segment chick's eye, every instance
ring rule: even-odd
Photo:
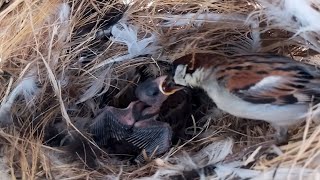
[[[148,89],[146,93],[148,96],[155,96],[159,94],[159,90],[158,87],[152,87],[148,88]]]

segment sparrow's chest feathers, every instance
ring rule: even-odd
[[[210,71],[208,71],[208,69],[203,68],[199,68],[194,71],[195,72],[190,73],[186,73],[185,77],[184,78],[188,85],[192,87],[201,87],[204,79],[209,76],[211,75]]]

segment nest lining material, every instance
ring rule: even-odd
[[[194,172],[202,177],[209,176],[213,179],[250,178],[280,179],[287,178],[299,179],[319,177],[319,139],[320,127],[308,119],[302,126],[292,127],[290,144],[279,147],[264,147],[262,142],[269,139],[264,136],[273,130],[266,123],[239,119],[225,114],[214,108],[207,101],[199,112],[204,114],[197,122],[203,122],[201,127],[196,123],[187,130],[194,138],[180,143],[163,156],[143,166],[128,165],[126,161],[120,161],[108,155],[103,155],[99,160],[99,169],[95,170],[85,169],[81,160],[65,153],[63,148],[57,147],[60,142],[48,143],[52,139],[78,131],[76,122],[90,120],[96,111],[107,104],[121,107],[126,106],[126,92],[143,79],[137,72],[140,66],[146,66],[144,72],[149,76],[156,76],[169,71],[169,62],[190,52],[209,52],[225,56],[243,53],[268,52],[290,56],[299,61],[305,61],[311,64],[318,64],[320,48],[319,35],[320,3],[312,0],[301,1],[297,0],[239,0],[196,1],[188,0],[170,1],[166,0],[154,1],[73,1],[66,3],[58,0],[29,2],[18,0],[14,1],[0,1],[2,5],[0,16],[0,80],[1,84],[0,93],[1,101],[0,116],[2,128],[0,132],[2,153],[0,176],[4,178],[41,179],[61,179],[65,178],[78,179],[131,179],[135,178],[150,179],[165,179],[171,177],[193,176]]]

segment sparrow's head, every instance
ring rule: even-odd
[[[136,95],[136,96],[140,101],[144,102],[150,106],[157,106],[157,105],[161,106],[162,103],[166,100],[168,96],[182,89],[184,87],[178,86],[167,76],[161,76],[155,79],[149,79],[145,81],[138,85],[135,91]]]
[[[173,62],[174,68],[173,72],[174,82],[177,84],[185,86],[200,86],[204,74],[204,70],[211,66],[212,65],[212,61],[211,60],[207,54],[190,54],[188,55],[187,55],[177,59]]]

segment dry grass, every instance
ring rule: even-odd
[[[97,109],[109,103],[125,107],[125,90],[133,88],[140,78],[137,72],[137,67],[148,66],[147,72],[153,76],[164,73],[168,69],[168,65],[162,62],[169,62],[189,52],[209,52],[226,56],[238,53],[261,52],[270,52],[291,56],[297,60],[308,59],[311,64],[319,64],[318,52],[311,50],[308,46],[290,38],[294,33],[281,29],[266,28],[266,21],[246,23],[246,16],[258,7],[254,0],[229,0],[225,1],[189,0],[177,0],[138,1],[127,7],[120,1],[69,1],[71,14],[59,14],[60,0],[40,0],[28,1],[16,0],[10,2],[0,9],[0,98],[3,104],[10,99],[10,93],[29,75],[34,78],[35,84],[29,99],[24,99],[21,95],[14,99],[10,112],[14,125],[4,125],[0,132],[1,141],[1,155],[0,176],[10,179],[101,179],[121,177],[127,179],[152,176],[158,169],[170,164],[168,158],[174,158],[183,152],[194,153],[223,137],[231,137],[236,141],[233,149],[235,160],[245,160],[258,148],[257,144],[271,139],[264,135],[273,133],[267,123],[239,119],[207,109],[213,108],[209,102],[204,103],[202,119],[186,130],[194,137],[177,145],[162,157],[162,161],[158,160],[141,167],[103,155],[99,160],[100,169],[92,170],[85,169],[81,160],[65,153],[63,147],[59,147],[59,142],[55,142],[51,139],[65,136],[75,131],[83,133],[77,124],[81,124],[90,119]],[[270,158],[268,151],[259,151],[249,169],[266,171],[281,166],[290,168],[299,167],[318,171],[320,143],[319,139],[320,127],[310,121],[291,129],[291,139],[289,144],[279,147],[283,153]],[[110,58],[128,53],[125,45],[101,38],[95,38],[99,28],[109,26],[100,22],[121,18],[121,13],[127,21],[139,28],[138,35],[141,38],[153,32],[158,38],[159,49],[152,56],[131,57],[119,63],[108,65]],[[190,22],[177,26],[163,26],[171,21],[165,18],[169,15],[182,15],[187,13],[195,13]],[[225,15],[224,20],[210,19],[200,23],[199,16],[203,12],[208,12]],[[8,114],[2,117],[6,122],[10,122]],[[79,58],[85,54],[91,54],[89,58]],[[190,18],[182,17],[178,20],[190,20]],[[258,46],[252,45],[260,41]],[[259,38],[254,39],[258,33]]]

